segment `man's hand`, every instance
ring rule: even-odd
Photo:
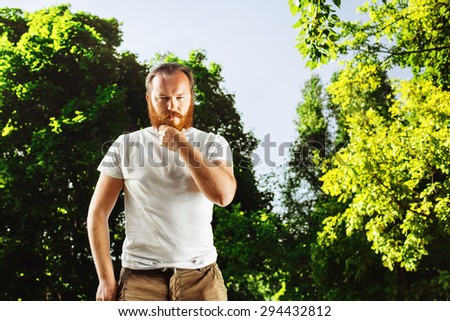
[[[182,131],[178,131],[176,128],[166,125],[161,125],[158,129],[159,139],[160,141],[160,145],[165,147],[171,150],[176,151],[180,148],[180,143],[188,141],[184,133],[184,128]]]
[[[96,296],[96,301],[113,301],[117,300],[117,297],[118,285],[115,280],[111,282],[100,281],[97,291]]]

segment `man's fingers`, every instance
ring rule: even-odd
[[[186,140],[185,131],[184,129],[180,130],[180,131],[173,127],[166,125],[160,125],[158,128],[158,132],[160,145],[168,148],[172,150],[177,150],[180,141]]]
[[[171,149],[173,148],[174,144],[173,139],[174,141],[175,137],[179,132],[179,131],[172,127],[167,125],[160,125],[158,128],[158,132],[160,144],[161,146],[165,146]]]
[[[163,131],[167,131],[169,129],[174,129],[174,128],[168,125],[164,124],[163,124],[159,126],[158,129],[159,132]]]

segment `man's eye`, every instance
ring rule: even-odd
[[[180,100],[184,100],[185,98],[185,96],[178,96],[177,99]]]
[[[169,97],[163,96],[159,97],[158,96],[158,100],[163,100],[164,101],[169,99]]]

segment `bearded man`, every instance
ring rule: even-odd
[[[236,183],[233,172],[230,147],[224,138],[219,135],[204,132],[192,127],[194,104],[194,80],[190,69],[177,63],[164,63],[151,70],[146,79],[146,96],[151,126],[135,132],[122,135],[114,142],[98,168],[100,175],[91,201],[87,220],[89,241],[99,281],[96,300],[227,300],[227,294],[221,272],[216,262],[217,252],[213,242],[212,222],[213,205],[226,206],[232,201],[236,190]],[[115,277],[111,258],[108,219],[122,189],[124,193],[125,211],[125,237],[121,259],[122,267],[118,283]]]

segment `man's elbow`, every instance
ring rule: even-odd
[[[236,189],[236,183],[234,182],[227,190],[223,191],[217,195],[217,197],[215,201],[216,205],[223,207],[228,206],[233,200],[235,195]]]
[[[234,195],[227,194],[229,195],[225,195],[217,200],[216,200],[215,204],[221,207],[225,207],[231,203],[234,198]]]

